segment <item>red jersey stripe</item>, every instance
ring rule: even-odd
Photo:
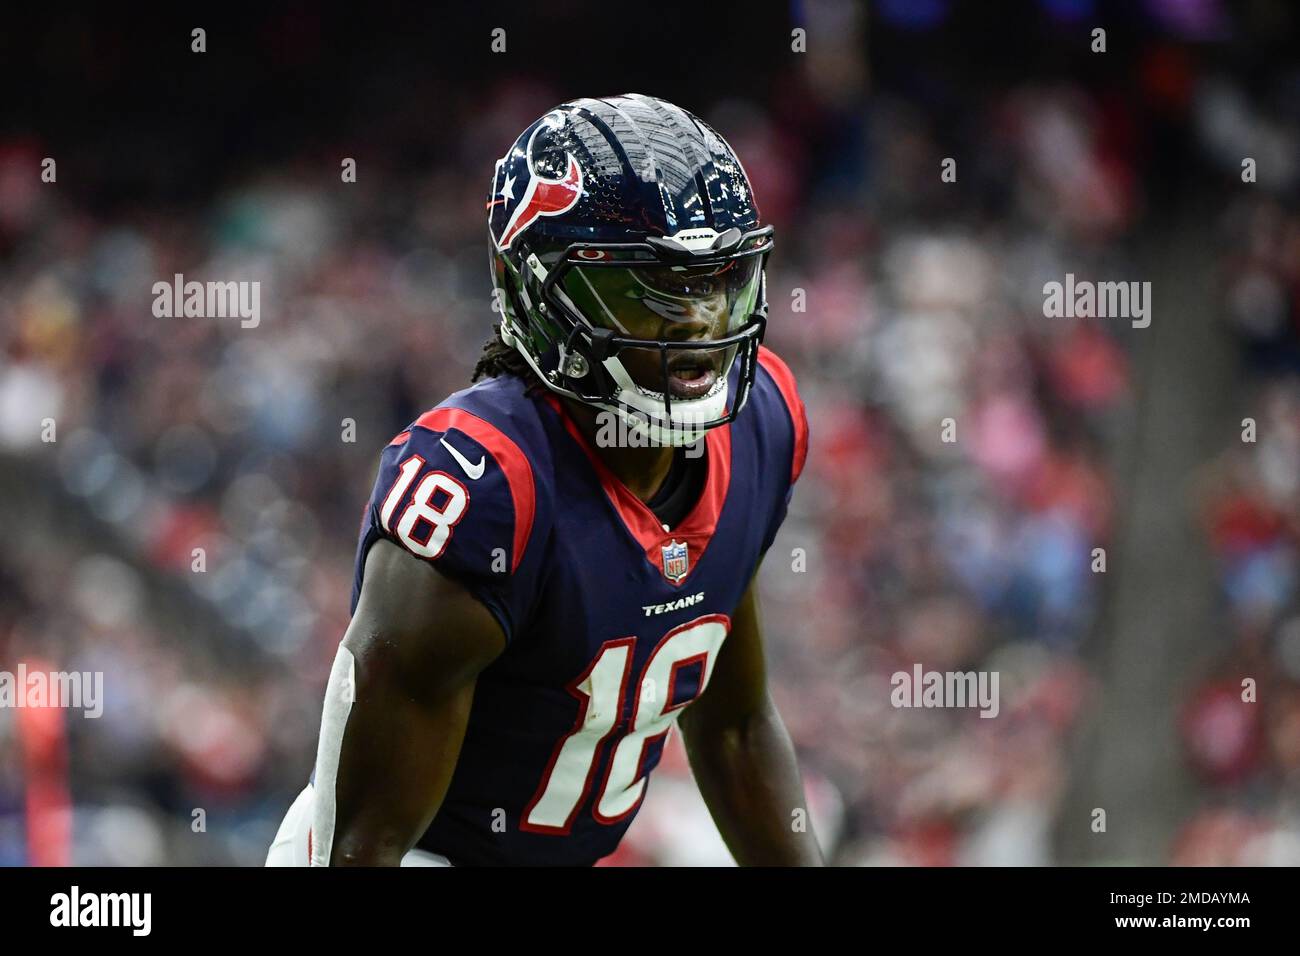
[[[794,429],[794,442],[791,473],[791,485],[797,481],[804,467],[808,451],[808,426],[805,407],[798,393],[793,373],[781,358],[764,346],[759,347],[759,362],[773,378],[786,404]]]
[[[512,572],[517,569],[527,546],[535,516],[535,488],[532,467],[524,453],[513,440],[490,423],[462,409],[452,408],[435,408],[418,418],[414,425],[441,433],[453,428],[465,434],[485,448],[500,467],[506,478],[514,507],[515,519],[512,549]]]

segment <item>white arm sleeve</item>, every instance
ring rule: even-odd
[[[348,649],[340,644],[326,689],[315,769],[315,795],[311,845],[311,866],[329,866],[335,827],[336,785],[342,743],[347,721],[355,698],[355,659]]]

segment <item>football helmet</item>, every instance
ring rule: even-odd
[[[677,106],[649,96],[633,94],[609,98],[584,98],[561,104],[529,126],[498,162],[487,202],[495,307],[501,314],[500,333],[553,392],[619,415],[627,426],[658,444],[692,444],[707,430],[732,421],[744,405],[756,374],[758,350],[766,326],[765,263],[773,244],[773,228],[761,225],[745,171],[729,145],[705,122]]]

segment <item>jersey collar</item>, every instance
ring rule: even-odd
[[[731,424],[723,425],[705,432],[707,475],[699,499],[683,521],[675,528],[667,531],[648,506],[622,483],[604,462],[556,395],[546,394],[541,397],[556,413],[570,436],[585,454],[592,466],[611,506],[628,533],[641,548],[647,561],[656,568],[668,583],[678,587],[690,580],[714,535],[729,488],[731,473]],[[663,548],[673,543],[686,544],[688,549],[688,569],[686,575],[675,582],[666,575]]]

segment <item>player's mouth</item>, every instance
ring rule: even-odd
[[[703,397],[716,385],[719,373],[717,356],[712,354],[692,354],[683,352],[668,358],[668,387],[673,397],[688,400]]]

